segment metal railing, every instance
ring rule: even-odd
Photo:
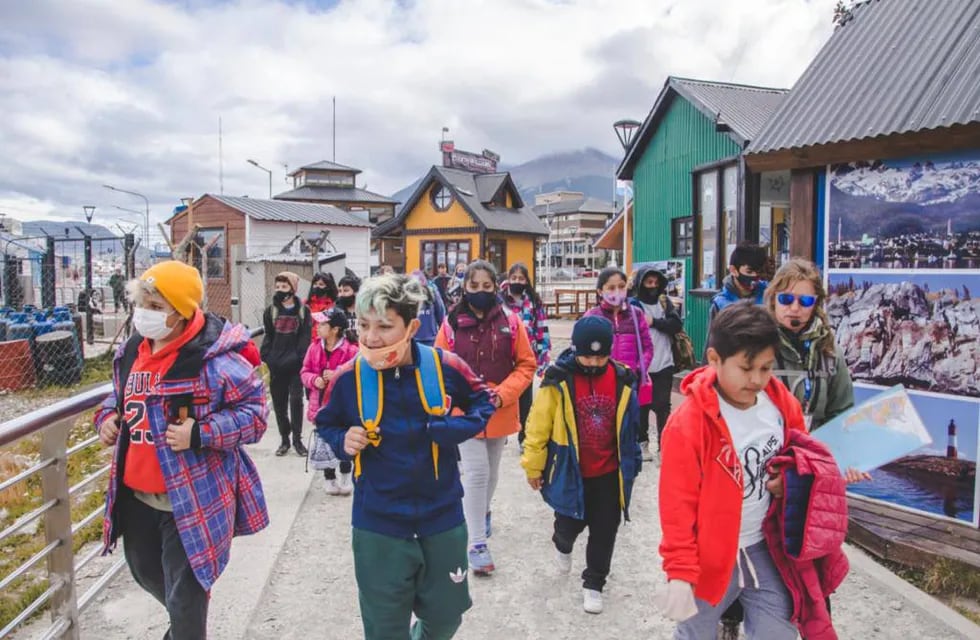
[[[0,482],[0,493],[39,475],[41,481],[42,505],[26,513],[0,532],[0,543],[43,517],[44,544],[42,548],[0,580],[0,594],[42,562],[46,561],[48,587],[0,630],[0,640],[7,637],[46,605],[51,609],[51,624],[40,636],[45,639],[79,639],[79,616],[108,585],[125,566],[125,558],[118,559],[81,594],[77,593],[75,577],[80,570],[100,555],[103,546],[99,543],[79,558],[74,557],[73,541],[80,531],[103,515],[104,505],[85,515],[77,523],[72,522],[71,499],[91,484],[103,478],[109,471],[108,463],[69,486],[68,458],[98,442],[98,436],[94,435],[69,447],[69,435],[79,416],[97,407],[112,391],[110,382],[0,424],[0,449],[29,437],[40,435],[40,460],[29,467]],[[252,338],[262,334],[263,328],[251,329]]]

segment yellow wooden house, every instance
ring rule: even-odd
[[[421,269],[427,274],[435,274],[438,264],[446,264],[451,273],[459,262],[465,264],[477,259],[488,260],[502,273],[515,262],[523,262],[534,274],[536,242],[548,237],[548,227],[523,202],[509,173],[477,173],[455,168],[434,165],[402,207],[398,216],[376,227],[372,233],[373,238],[381,240],[399,238],[404,257],[404,272]],[[381,265],[387,262],[381,255]]]

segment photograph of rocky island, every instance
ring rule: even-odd
[[[980,398],[980,301],[973,294],[980,294],[980,274],[951,273],[947,274],[833,273],[828,278],[827,314],[854,380],[885,386],[901,384],[908,389]]]
[[[828,266],[833,269],[980,269],[980,157],[965,155],[940,157],[914,162],[893,160],[840,164],[833,167],[830,175],[828,221]]]
[[[976,467],[978,451],[978,424],[980,420],[980,403],[970,400],[951,399],[912,393],[911,398],[933,441],[927,446],[871,472],[872,481],[849,485],[848,490],[853,493],[903,506],[976,524]],[[854,388],[857,405],[878,393],[880,389],[858,386]]]

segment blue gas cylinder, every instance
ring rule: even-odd
[[[29,320],[28,314],[23,312],[17,312],[9,314],[9,323],[7,327],[7,341],[18,340],[30,340],[33,336],[33,328]]]
[[[49,333],[54,330],[54,322],[48,318],[43,312],[37,312],[34,314],[33,333],[33,337],[35,337]]]

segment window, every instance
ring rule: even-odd
[[[207,269],[206,274],[208,278],[215,278],[222,279],[226,277],[226,235],[223,227],[200,229],[194,240],[193,247],[193,264],[202,274],[206,273],[202,267],[202,253],[205,247],[214,240],[207,252]]]
[[[723,173],[722,209],[722,224],[721,235],[725,240],[725,252],[722,267],[728,265],[730,256],[738,242],[737,200],[738,196],[738,172],[735,165],[724,168]]]
[[[426,274],[435,274],[439,264],[446,264],[449,273],[453,273],[458,263],[466,264],[470,263],[470,242],[463,240],[453,240],[449,241],[422,241],[421,246],[421,256],[422,262],[421,267]]]
[[[487,244],[487,260],[494,266],[498,273],[505,273],[507,267],[506,260],[506,240],[502,239],[488,239]]]
[[[700,232],[700,245],[699,286],[703,288],[716,288],[720,283],[717,270],[718,230],[718,171],[707,171],[697,176],[697,199],[698,207],[697,212],[701,219]]]
[[[694,216],[672,220],[672,256],[679,257],[692,256],[694,252]]]
[[[445,185],[439,185],[432,193],[432,201],[435,208],[439,211],[446,211],[451,205],[453,200],[453,196],[450,190]]]

